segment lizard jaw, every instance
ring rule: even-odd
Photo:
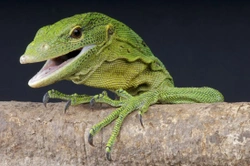
[[[61,80],[64,75],[63,74],[63,70],[67,69],[68,66],[72,63],[76,61],[80,55],[82,55],[86,53],[91,49],[97,45],[89,45],[84,47],[83,47],[80,52],[76,56],[72,57],[70,54],[70,53],[56,58],[50,59],[48,59],[40,71],[34,76],[29,80],[28,84],[30,87],[37,88],[45,86]]]

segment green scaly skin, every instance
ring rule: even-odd
[[[69,105],[76,105],[82,103],[89,103],[94,104],[95,102],[106,103],[118,108],[102,121],[92,127],[89,133],[89,143],[93,146],[93,136],[105,126],[116,120],[115,126],[107,143],[106,149],[107,159],[111,160],[110,152],[113,145],[120,130],[123,121],[128,114],[135,110],[139,110],[140,120],[142,125],[142,115],[147,111],[149,106],[156,103],[191,103],[202,102],[206,103],[221,102],[224,100],[222,94],[218,91],[208,87],[194,88],[190,87],[184,88],[180,88],[174,87],[173,79],[160,60],[156,58],[142,39],[132,30],[124,24],[101,13],[87,13],[73,16],[59,21],[54,24],[43,27],[38,31],[34,39],[27,47],[25,53],[21,57],[19,62],[23,64],[47,61],[43,68],[28,82],[30,87],[37,88],[49,85],[62,80],[70,80],[77,84],[83,84],[89,86],[106,89],[116,93],[120,98],[120,100],[113,100],[108,97],[106,92],[98,95],[92,96],[74,94],[72,95],[66,95],[54,90],[52,90],[45,94],[44,99],[45,105],[49,98],[54,98],[68,100],[65,108],[67,109]]]

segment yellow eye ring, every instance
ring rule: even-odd
[[[77,39],[81,38],[82,34],[82,28],[79,26],[77,26],[73,28],[70,33],[70,37],[75,38],[73,39]]]

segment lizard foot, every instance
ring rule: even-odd
[[[153,93],[149,92],[134,97],[129,94],[125,91],[120,89],[116,91],[116,93],[119,97],[123,98],[122,100],[121,107],[118,108],[110,114],[103,120],[97,124],[93,126],[90,130],[88,139],[89,143],[89,144],[93,146],[93,136],[96,134],[103,128],[115,120],[115,125],[113,129],[110,137],[106,145],[106,154],[107,160],[111,161],[111,150],[120,131],[120,129],[124,120],[128,115],[129,114],[135,110],[139,109],[139,114],[140,116],[144,113],[146,112],[150,104],[154,103],[157,101],[157,97],[155,97]],[[140,117],[140,121],[143,127],[142,119],[143,118]]]
[[[77,93],[70,95],[64,94],[56,90],[52,90],[54,89],[50,90],[46,93],[45,94],[43,97],[43,101],[45,108],[49,100],[50,99],[59,99],[66,100],[67,102],[64,108],[64,112],[66,113],[66,110],[70,107],[68,106],[75,105],[85,103],[89,103],[93,97],[94,96],[83,95],[75,94]]]

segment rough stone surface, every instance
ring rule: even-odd
[[[136,111],[130,114],[126,119],[122,127],[121,132],[112,151],[112,162],[107,161],[105,157],[105,145],[110,135],[114,122],[99,132],[94,138],[95,147],[90,146],[87,141],[88,133],[93,124],[97,123],[115,109],[104,105],[101,109],[97,107],[92,110],[88,105],[82,105],[69,108],[66,114],[62,114],[65,103],[49,103],[46,109],[42,103],[18,102],[12,102],[0,102],[0,166],[11,165],[42,165],[50,166],[58,165],[62,166],[75,165],[186,165],[250,165],[250,103],[230,103],[196,104],[160,105],[151,106],[147,113],[143,117],[144,129],[140,124]]]

